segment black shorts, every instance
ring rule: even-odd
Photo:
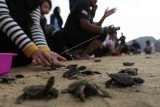
[[[64,32],[64,36],[63,34],[65,43],[69,49],[70,48],[73,47],[86,41],[92,38],[96,37],[95,39],[93,39],[87,42],[82,45],[81,45],[76,48],[84,48],[89,45],[90,42],[96,39],[102,42],[105,40],[106,36],[99,35],[99,36],[98,35],[98,34],[86,32],[84,31],[76,31],[74,32],[65,34]],[[97,36],[98,36],[97,38],[96,36]]]

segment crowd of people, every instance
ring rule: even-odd
[[[54,8],[52,15],[50,17],[50,24],[47,24],[47,20],[45,16],[47,14],[52,10],[52,4],[51,0],[0,0],[0,52],[8,52],[17,53],[17,55],[13,60],[13,67],[19,66],[23,66],[32,62],[34,65],[49,66],[53,63],[63,64],[59,61],[64,60],[75,58],[80,59],[91,59],[90,55],[94,54],[96,56],[102,56],[107,54],[112,55],[119,55],[122,53],[126,53],[129,51],[125,42],[125,37],[122,32],[122,35],[118,40],[117,35],[117,31],[121,28],[109,25],[102,28],[102,24],[105,19],[116,12],[116,8],[109,9],[107,8],[104,13],[102,17],[98,22],[94,22],[93,20],[96,14],[96,11],[98,7],[97,0],[69,0],[70,6],[69,4],[70,11],[67,20],[62,28],[63,20],[60,14],[61,10],[58,6]],[[135,53],[139,53],[139,47],[135,40],[133,44],[134,46],[130,49]],[[150,53],[150,43],[146,42],[147,45],[145,49],[145,53]],[[73,54],[69,51],[74,51]]]

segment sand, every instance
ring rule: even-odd
[[[48,101],[40,100],[41,101],[34,100],[26,101],[22,104],[18,105],[14,104],[15,100],[22,92],[23,87],[31,85],[36,85],[45,84],[47,80],[50,76],[54,75],[56,80],[55,83],[55,87],[61,90],[65,88],[72,82],[76,80],[69,80],[62,77],[63,72],[67,71],[66,70],[65,68],[61,68],[54,71],[50,71],[46,70],[49,68],[35,67],[30,65],[30,66],[20,68],[16,68],[12,70],[13,75],[14,74],[18,74],[18,73],[22,74],[26,77],[25,78],[16,80],[16,82],[8,85],[9,84],[1,84],[0,82],[0,107],[160,107],[160,54],[155,54],[151,55],[139,55],[112,57],[107,57],[97,58],[103,60],[100,62],[95,62],[92,60],[71,61],[65,62],[68,66],[68,64],[73,64],[84,65],[88,67],[98,71],[102,73],[101,75],[97,75],[81,77],[81,79],[85,79],[89,81],[93,82],[97,84],[101,87],[104,88],[104,82],[110,78],[106,75],[106,72],[113,73],[111,72],[116,72],[124,68],[128,68],[122,65],[123,61],[128,61],[135,62],[135,65],[132,67],[137,67],[139,70],[139,76],[143,78],[145,81],[145,83],[141,85],[129,87],[127,88],[116,88],[114,87],[107,89],[110,94],[113,97],[111,98],[91,97],[84,102],[84,103],[80,101],[80,100],[69,94],[60,94],[58,98],[56,99],[52,99]],[[145,58],[149,56],[151,58]]]

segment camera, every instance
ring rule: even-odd
[[[115,27],[116,30],[120,30],[120,27]]]
[[[110,25],[108,28],[108,34],[112,34],[117,33],[118,30],[120,30],[120,27],[114,27],[114,25]]]

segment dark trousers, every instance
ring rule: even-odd
[[[92,38],[97,37],[95,38],[96,39],[102,42],[105,40],[106,36],[99,35],[101,36],[96,37],[98,35],[98,34],[87,32],[83,30],[81,30],[77,31],[79,30],[75,31],[71,33],[64,33],[64,35],[63,35],[65,43],[69,49],[70,48],[73,47],[82,43],[84,43],[84,44],[77,47],[79,49],[87,47],[90,43],[92,41],[94,40],[94,39],[92,40]],[[91,40],[89,41],[85,43],[84,42],[88,40]]]
[[[12,67],[17,67],[24,66],[30,63],[31,63],[31,59],[27,58],[23,52],[22,53],[22,49],[21,51],[10,39],[3,35],[0,35],[0,53],[15,53],[18,55],[14,57],[13,56]],[[0,34],[4,34],[2,33],[0,33]]]
[[[62,31],[58,31],[53,35],[47,34],[46,36],[46,40],[48,44],[48,45],[52,51],[53,51],[60,54],[61,53],[64,51],[66,46],[63,38],[63,34]]]

